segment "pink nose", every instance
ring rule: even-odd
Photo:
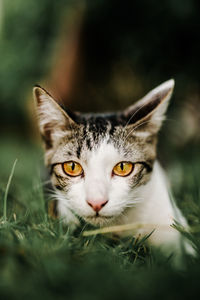
[[[102,199],[96,200],[91,199],[87,200],[88,205],[92,207],[94,211],[98,212],[107,204],[108,200]]]

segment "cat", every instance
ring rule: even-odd
[[[45,147],[45,163],[50,169],[51,181],[54,188],[57,201],[57,210],[59,215],[65,223],[74,228],[78,225],[80,218],[96,226],[104,226],[137,223],[145,225],[134,232],[129,232],[125,234],[144,235],[152,233],[147,241],[151,244],[158,246],[169,252],[181,253],[182,238],[179,232],[170,226],[177,220],[182,225],[187,226],[187,222],[175,204],[171,202],[167,180],[164,172],[156,158],[156,149],[158,133],[161,127],[174,87],[174,79],[165,82],[150,92],[143,98],[123,111],[114,113],[96,114],[85,114],[64,110],[47,91],[39,86],[34,87],[34,95],[40,131]],[[185,246],[192,252],[190,245],[184,241]]]

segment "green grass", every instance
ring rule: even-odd
[[[79,228],[73,235],[59,220],[51,220],[47,213],[47,201],[43,193],[43,187],[41,180],[42,153],[37,147],[25,141],[4,139],[0,150],[1,160],[0,188],[1,192],[0,221],[0,299],[7,299],[52,299],[148,299],[185,299],[191,297],[194,293],[199,294],[200,262],[198,255],[194,260],[185,256],[185,269],[180,271],[173,268],[170,259],[163,257],[157,249],[146,249],[142,242],[135,241],[132,237],[121,240],[114,240],[107,236],[82,237],[83,228]],[[168,172],[172,182],[173,192],[178,203],[189,221],[191,228],[196,231],[190,236],[196,246],[198,253],[200,248],[200,188],[199,184],[200,168],[200,159],[197,152],[192,155],[190,160],[186,160],[184,155],[177,155],[169,167]],[[13,163],[18,158],[14,174],[12,173]]]

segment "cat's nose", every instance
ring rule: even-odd
[[[95,212],[98,212],[107,204],[108,200],[102,199],[97,199],[99,200],[94,199],[91,199],[87,200],[88,205],[92,207]]]

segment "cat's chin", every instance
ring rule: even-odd
[[[84,219],[86,222],[96,226],[103,226],[111,224],[114,219],[115,219],[114,216],[108,216],[110,217],[104,216],[92,216],[90,217],[84,217]]]

